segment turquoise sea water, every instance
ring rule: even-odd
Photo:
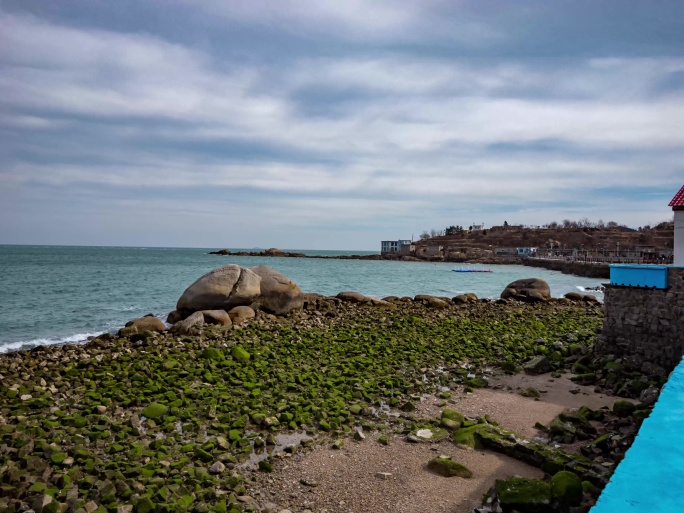
[[[591,509],[591,513],[676,513],[684,510],[684,500],[682,494],[684,484],[684,359],[671,374],[650,416],[644,420],[637,437],[618,466],[595,506]]]
[[[474,292],[480,297],[497,297],[508,283],[520,278],[541,277],[549,283],[554,296],[559,297],[566,293],[600,285],[602,280],[577,277],[546,270],[521,266],[491,266],[493,273],[454,273],[455,264],[441,263],[262,257],[241,257],[210,255],[207,248],[144,248],[33,246],[0,246],[0,352],[45,344],[82,341],[88,336],[118,329],[128,320],[150,313],[165,318],[187,286],[209,270],[231,263],[247,266],[268,265],[294,280],[304,291],[330,295],[351,290],[378,297],[391,295],[412,296],[422,293],[449,297],[466,292]],[[314,255],[361,254],[365,252],[289,250]]]

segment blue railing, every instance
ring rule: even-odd
[[[619,286],[649,288],[663,289],[667,288],[668,270],[668,266],[648,265],[610,265],[610,284]]]

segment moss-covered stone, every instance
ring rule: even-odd
[[[561,504],[567,506],[577,506],[581,503],[583,494],[582,482],[579,476],[572,472],[566,471],[560,471],[553,476],[551,480],[551,485],[552,497],[557,500]]]
[[[516,510],[520,513],[549,513],[552,495],[551,492],[551,485],[541,480],[514,477],[506,480],[497,480],[494,487],[498,498],[503,510],[508,511]]]
[[[251,355],[245,349],[238,345],[231,347],[231,356],[237,361],[241,363],[246,363],[250,361]]]
[[[524,389],[523,389],[519,392],[521,396],[537,399],[541,397],[540,393],[536,388],[532,387],[528,387]]]
[[[427,465],[430,470],[444,477],[453,477],[455,476],[465,478],[470,478],[473,476],[472,472],[468,468],[461,464],[444,455],[438,457],[431,460]]]
[[[158,403],[152,403],[146,407],[141,413],[141,414],[147,418],[152,419],[158,418],[164,416],[168,411],[168,407],[162,404]]]
[[[624,400],[618,400],[614,402],[612,409],[615,414],[620,417],[629,417],[636,409],[636,405],[630,401]]]
[[[441,414],[441,420],[449,420],[457,423],[459,428],[462,425],[466,418],[461,413],[456,410],[448,408],[445,408]]]

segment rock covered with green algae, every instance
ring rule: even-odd
[[[513,477],[506,480],[497,480],[494,487],[499,503],[504,513],[510,513],[514,511],[521,513],[548,513],[552,511],[551,506],[552,493],[551,492],[551,486],[547,483],[540,480],[517,477]]]
[[[553,498],[561,504],[568,506],[577,506],[581,503],[583,496],[583,491],[582,480],[575,473],[567,471],[560,471],[551,478],[551,488]]]
[[[135,511],[237,510],[237,498],[246,488],[237,474],[219,479],[207,470],[217,461],[229,467],[245,460],[259,432],[328,429],[334,436],[348,433],[364,412],[383,403],[397,406],[420,394],[464,382],[459,362],[524,361],[541,348],[528,341],[543,338],[552,341],[569,332],[590,331],[600,323],[600,310],[561,308],[557,305],[489,305],[478,303],[434,309],[413,301],[398,301],[393,308],[343,303],[322,297],[284,318],[273,319],[259,312],[248,326],[233,330],[204,326],[198,336],[152,333],[135,341],[105,335],[83,346],[49,347],[1,356],[0,434],[7,449],[0,454],[4,500],[33,500],[41,491],[31,487],[40,482],[56,504],[75,504],[74,512],[91,502],[104,511],[132,505]],[[161,413],[146,411],[154,404],[167,408]]]
[[[465,466],[453,460],[448,455],[440,455],[440,456],[431,460],[430,461],[427,466],[430,470],[444,477],[460,477],[468,479],[473,477],[472,471],[471,471]]]

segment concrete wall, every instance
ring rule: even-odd
[[[663,367],[668,372],[672,371],[684,355],[684,268],[669,268],[668,273],[668,287],[664,289],[649,289],[606,285],[604,304],[605,316],[601,335],[596,345],[596,351],[606,354],[615,354],[621,357],[628,356]]]

